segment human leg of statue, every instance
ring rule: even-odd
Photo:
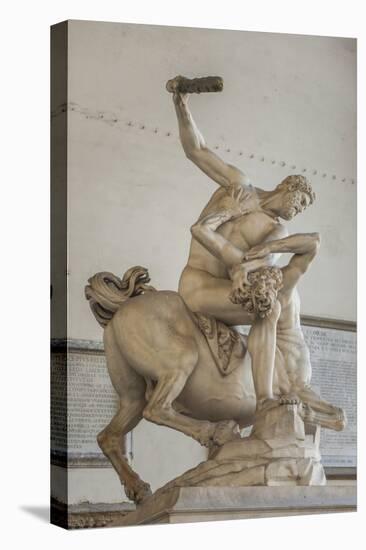
[[[179,293],[182,297],[190,310],[212,316],[228,325],[251,325],[255,317],[244,310],[242,306],[231,302],[229,296],[232,289],[232,282],[228,279],[215,277],[204,271],[194,269],[189,267],[185,269],[180,282],[179,289]]]
[[[257,317],[251,327],[248,338],[248,350],[251,356],[252,368],[252,372],[257,402],[257,411],[260,411],[277,402],[273,394],[273,377],[276,346],[276,332],[277,322],[282,308],[277,300],[270,314],[264,318]]]

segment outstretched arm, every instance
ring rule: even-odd
[[[208,148],[202,135],[198,129],[188,107],[188,94],[183,94],[175,92],[173,96],[178,122],[180,139],[185,153],[188,159],[198,166],[203,172],[221,186],[230,190],[234,187],[237,187],[250,184],[249,179],[238,168],[226,163]]]
[[[290,253],[294,254],[287,266],[282,269],[285,289],[291,290],[295,286],[302,275],[307,271],[318,252],[320,245],[320,237],[319,233],[310,233],[306,234],[295,234],[279,240],[275,240],[253,247],[249,252],[245,254],[245,259],[249,261],[253,261],[275,252]]]

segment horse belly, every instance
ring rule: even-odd
[[[249,356],[244,360],[242,365],[228,375],[224,376],[220,373],[208,350],[205,357],[201,356],[195,369],[189,378],[178,400],[183,406],[189,410],[192,417],[204,420],[219,421],[229,419],[233,419],[244,425],[252,425],[256,404],[256,400]]]

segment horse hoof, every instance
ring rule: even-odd
[[[218,423],[213,436],[213,440],[214,444],[218,445],[222,445],[230,441],[242,438],[241,437],[238,425],[235,421],[223,421]]]
[[[335,430],[337,431],[341,431],[345,429],[347,425],[347,417],[345,411],[342,410],[344,409],[338,408],[337,409],[337,417]]]
[[[136,505],[141,504],[148,498],[152,495],[151,486],[147,483],[141,481],[140,483],[136,484],[132,487],[125,487],[125,492],[127,497],[134,502]]]
[[[136,501],[135,499],[136,504],[141,504],[147,500],[152,494],[151,488],[149,484],[144,484],[144,487],[143,487],[137,492],[136,497]]]

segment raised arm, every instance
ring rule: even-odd
[[[188,159],[198,166],[203,172],[221,186],[230,190],[234,186],[247,185],[251,182],[238,168],[226,163],[208,148],[202,135],[198,129],[188,107],[188,94],[183,94],[175,92],[173,98],[177,116],[180,139],[185,153]]]

